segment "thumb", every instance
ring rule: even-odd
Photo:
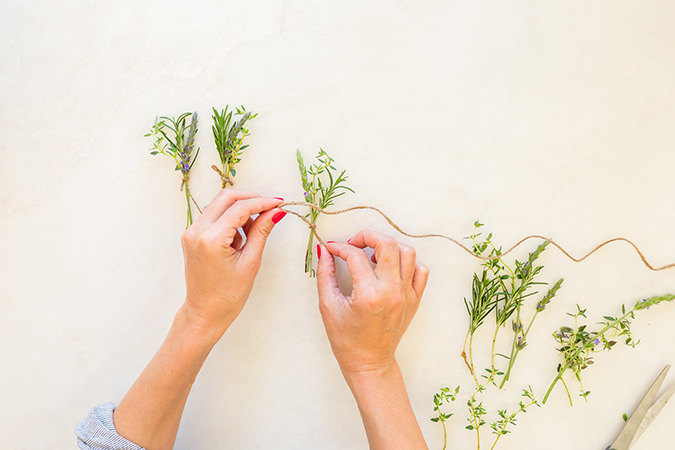
[[[247,259],[253,259],[258,261],[261,259],[265,244],[267,239],[274,227],[287,213],[278,209],[272,209],[261,214],[254,220],[246,234],[246,242],[242,250]]]

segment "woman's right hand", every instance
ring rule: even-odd
[[[320,310],[332,350],[344,374],[386,369],[395,363],[396,348],[418,308],[429,274],[428,268],[417,260],[414,248],[400,243],[393,238],[375,231],[365,230],[356,235],[346,243],[328,242],[324,248],[330,252],[319,258],[317,273]],[[345,260],[350,274],[353,279],[353,294],[348,297],[343,295],[337,284],[333,255]],[[375,250],[372,259],[374,268],[364,250],[367,246]]]
[[[220,337],[241,312],[252,289],[260,264],[266,240],[275,225],[286,213],[276,207],[284,201],[279,198],[265,198],[255,193],[225,189],[220,191],[196,221],[183,233],[181,241],[184,255],[187,292],[183,309],[189,322],[200,329],[216,333],[216,338]],[[246,238],[245,243],[237,228],[242,228]]]

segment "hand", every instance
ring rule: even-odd
[[[331,242],[320,248],[329,250],[319,258],[317,276],[320,309],[332,350],[344,374],[386,369],[396,364],[395,351],[417,309],[427,282],[429,272],[426,266],[416,260],[416,252],[412,247],[398,243],[395,239],[377,232],[367,230],[359,233],[346,243]],[[341,292],[336,281],[334,261],[331,254],[344,259],[353,281],[353,294],[346,298]],[[372,260],[374,268],[363,250],[366,246],[374,249]]]
[[[286,213],[276,208],[284,200],[275,198],[264,198],[254,193],[223,189],[212,201],[197,220],[182,235],[182,245],[184,254],[187,292],[184,309],[190,322],[200,328],[215,332],[218,339],[240,313],[252,289],[254,280],[259,268],[266,239],[276,224]],[[242,245],[243,239],[238,230],[240,226],[244,232],[247,241]],[[258,213],[258,218],[251,218]]]

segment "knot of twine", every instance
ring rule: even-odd
[[[181,181],[180,190],[182,192],[184,187],[189,181],[189,173],[184,173]]]
[[[519,241],[506,251],[497,256],[486,257],[475,253],[463,244],[457,240],[448,236],[440,234],[430,234],[416,235],[408,233],[403,230],[391,219],[383,212],[377,208],[370,206],[356,206],[336,211],[327,211],[311,203],[303,202],[284,202],[278,206],[278,208],[303,220],[308,226],[321,245],[326,245],[316,230],[316,224],[314,224],[304,216],[294,211],[284,208],[288,206],[305,206],[315,210],[321,214],[332,215],[337,215],[356,210],[371,210],[376,212],[382,216],[396,231],[405,236],[416,239],[429,238],[435,237],[445,239],[453,243],[474,257],[486,261],[498,259],[505,256],[526,241],[532,239],[539,239],[548,242],[557,248],[567,257],[575,262],[581,262],[603,247],[613,242],[622,241],[630,244],[637,253],[646,267],[653,271],[659,271],[675,267],[675,263],[656,268],[651,265],[641,251],[638,246],[628,239],[621,237],[610,239],[598,245],[588,253],[580,258],[575,258],[560,245],[550,238],[538,235],[533,235],[527,236]]]
[[[225,176],[223,172],[216,166],[212,164],[211,168],[215,171],[217,172],[221,179],[223,188],[225,188],[228,184],[233,187],[233,182],[229,177]]]

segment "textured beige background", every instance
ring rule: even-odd
[[[146,133],[155,116],[199,111],[201,155],[192,177],[195,196],[204,204],[218,191],[218,180],[209,167],[216,159],[210,134],[210,108],[241,104],[258,113],[235,187],[300,201],[302,195],[294,155],[298,147],[308,159],[322,146],[348,171],[356,195],[343,197],[337,206],[377,205],[409,231],[467,236],[477,218],[507,247],[527,233],[548,234],[579,256],[604,239],[621,236],[634,239],[656,266],[675,262],[674,210],[675,4],[667,1],[388,1],[136,1],[4,1],[0,8],[0,230],[2,245],[0,277],[0,448],[75,448],[73,429],[94,404],[120,399],[158,347],[184,294],[179,236],[184,226],[184,198],[169,158],[149,156]],[[357,409],[333,359],[319,317],[314,283],[302,271],[307,228],[290,215],[274,229],[250,303],[206,363],[188,404],[176,448],[366,449]],[[634,350],[622,347],[599,357],[585,375],[591,401],[570,407],[560,389],[546,406],[524,416],[498,449],[605,448],[662,365],[675,362],[672,342],[675,305],[663,305],[639,315],[633,331],[643,342]],[[464,386],[449,428],[453,448],[473,449],[473,435],[464,429],[464,408],[471,381],[459,356],[467,323],[463,302],[479,263],[449,243],[430,240],[412,243],[433,272],[423,304],[398,352],[413,404],[431,449],[442,448],[441,426],[430,422],[433,393],[443,386]],[[675,271],[650,273],[626,244],[616,244],[576,265],[553,249],[545,252],[543,280],[567,279],[558,297],[537,324],[508,391],[483,398],[489,410],[513,406],[521,389],[530,383],[540,396],[553,378],[557,361],[552,334],[578,302],[588,308],[591,322],[643,297],[675,290]],[[320,232],[327,239],[344,240],[363,227],[394,233],[371,212],[321,219]],[[675,409],[669,404],[634,450],[671,443]]]

